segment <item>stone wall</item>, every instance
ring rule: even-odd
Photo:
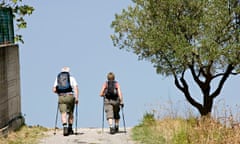
[[[0,132],[2,130],[1,129],[8,130],[14,130],[18,128],[23,124],[24,120],[24,119],[21,114],[21,98],[20,93],[21,95],[20,88],[20,73],[19,54],[19,50],[18,45],[12,44],[10,45],[0,45]]]

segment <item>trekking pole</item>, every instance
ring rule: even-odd
[[[75,122],[76,120],[75,125],[75,135],[77,135],[77,126],[78,112],[78,104],[76,104],[75,117],[76,117],[75,120],[76,118]]]
[[[124,128],[124,132],[126,135],[126,128],[124,115],[123,106],[120,106],[122,111],[123,122]]]
[[[102,118],[102,134],[104,131],[104,106],[105,96],[103,99],[103,105]]]
[[[57,109],[55,122],[54,135],[56,135],[57,122],[58,116],[59,102],[57,105]]]

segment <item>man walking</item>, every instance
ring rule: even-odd
[[[119,115],[120,110],[120,106],[124,107],[123,106],[123,98],[119,83],[116,80],[115,82],[115,77],[114,73],[110,72],[107,76],[107,81],[104,83],[100,92],[100,96],[103,97],[104,97],[104,107],[110,130],[110,134],[113,134],[119,130],[119,126],[120,114]],[[113,123],[115,124],[113,127]]]
[[[70,68],[68,67],[63,67],[57,77],[54,83],[53,90],[53,92],[58,94],[58,99],[59,109],[61,113],[61,119],[63,127],[63,135],[66,136],[70,134],[73,134],[73,130],[72,128],[74,116],[73,115],[75,103],[77,106],[78,102],[78,97],[79,93],[78,86],[76,79],[72,76],[70,74]]]

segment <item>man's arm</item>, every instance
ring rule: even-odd
[[[78,103],[79,99],[78,101],[79,91],[78,86],[74,86],[73,90],[74,90],[75,101],[77,105]]]
[[[56,87],[53,87],[52,90],[55,94],[56,92],[57,94]]]
[[[53,85],[52,91],[55,93],[57,93],[57,88],[56,90],[57,82],[57,77],[54,82],[54,87]]]

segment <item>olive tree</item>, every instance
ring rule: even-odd
[[[34,10],[35,9],[31,6],[24,4],[23,0],[2,0],[0,3],[0,8],[11,8],[12,10],[13,15],[15,24],[18,29],[22,29],[27,28],[27,23],[24,18],[25,16],[30,15],[31,15]],[[16,34],[15,37],[15,41],[19,41],[23,43],[24,43],[23,39],[21,34]]]
[[[132,0],[132,5],[125,9],[120,13],[115,15],[115,18],[112,22],[111,27],[115,30],[111,36],[114,46],[132,52],[138,56],[140,60],[146,60],[151,62],[156,69],[156,72],[164,76],[173,76],[175,85],[184,95],[187,101],[199,111],[202,116],[210,115],[213,106],[214,100],[220,94],[225,82],[230,76],[239,74],[240,70],[240,45],[239,41],[240,23],[240,11],[239,0],[152,0]],[[195,99],[200,94],[193,93],[187,76],[193,79],[194,83],[199,87],[202,101]],[[213,82],[217,82],[217,86],[213,86]]]

